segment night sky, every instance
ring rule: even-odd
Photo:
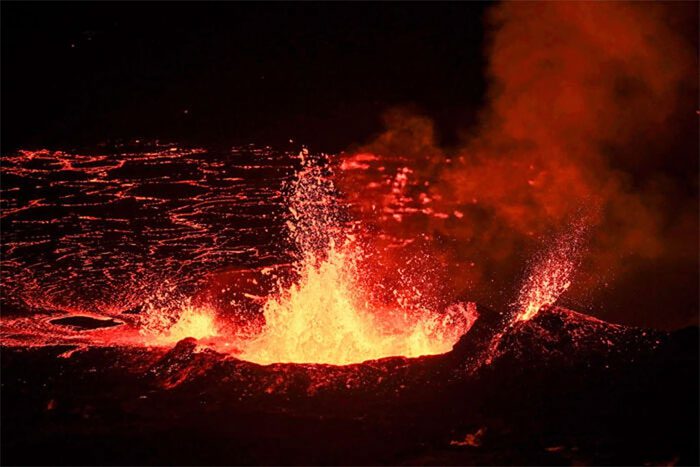
[[[363,142],[382,129],[381,112],[394,105],[409,105],[437,119],[443,141],[453,141],[458,129],[475,121],[485,93],[483,16],[486,4],[448,4],[436,8],[421,4],[298,4],[210,3],[203,5],[176,3],[2,3],[2,82],[2,151],[25,147],[80,147],[120,138],[157,138],[195,144],[278,143],[293,139],[317,150],[339,151],[354,143]]]

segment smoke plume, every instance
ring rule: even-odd
[[[646,294],[642,313],[650,314],[670,293],[687,293],[676,315],[652,320],[646,324],[676,326],[691,321],[697,309],[697,46],[686,38],[698,11],[694,5],[637,3],[513,2],[492,7],[486,19],[489,26],[488,64],[489,93],[478,126],[464,130],[462,145],[445,149],[437,144],[433,120],[412,110],[392,109],[385,116],[386,130],[373,141],[347,154],[342,163],[342,183],[360,212],[367,214],[394,242],[411,241],[426,233],[434,250],[446,259],[444,266],[454,291],[496,306],[507,302],[521,279],[528,259],[556,234],[584,216],[591,227],[582,265],[566,298],[580,307],[598,307],[596,299],[605,296],[614,315],[604,317],[638,324],[641,318],[613,312],[616,306],[625,309],[625,294]],[[667,294],[633,289],[647,284],[669,288]],[[691,277],[679,280],[668,276],[668,271],[688,271]]]

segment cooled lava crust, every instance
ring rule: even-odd
[[[2,465],[137,464],[141,465],[322,464],[684,464],[698,464],[698,327],[667,333],[613,325],[560,307],[545,309],[532,320],[503,328],[502,316],[480,306],[478,322],[447,354],[409,359],[391,358],[344,366],[305,364],[257,365],[200,347],[194,339],[184,339],[171,349],[123,347],[93,347],[70,354],[67,346],[31,348],[2,347]]]

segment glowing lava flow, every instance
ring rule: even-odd
[[[405,307],[387,308],[370,302],[368,288],[357,266],[363,251],[355,244],[353,236],[344,234],[337,205],[334,201],[334,187],[318,166],[304,159],[305,151],[301,156],[304,167],[293,184],[289,200],[293,221],[289,221],[290,235],[300,250],[300,259],[297,265],[298,281],[268,298],[264,306],[265,326],[257,336],[243,345],[241,358],[258,363],[284,362],[346,364],[392,356],[414,357],[449,352],[452,346],[471,326],[476,318],[474,307],[459,305],[451,307],[442,314],[420,307]]]

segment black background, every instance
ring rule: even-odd
[[[2,151],[12,151],[18,148],[87,146],[119,138],[156,138],[184,143],[275,144],[292,139],[318,150],[336,151],[366,140],[382,129],[380,116],[390,105],[409,105],[436,119],[445,143],[455,138],[456,130],[474,122],[485,94],[484,13],[488,3],[429,4],[296,3],[30,3],[2,2]]]

